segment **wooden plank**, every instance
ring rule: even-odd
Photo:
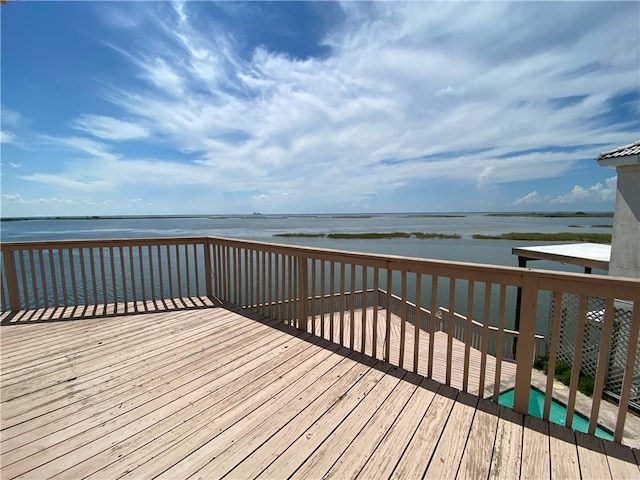
[[[105,354],[109,353],[109,348],[116,349],[121,349],[122,342],[130,341],[136,338],[145,337],[149,339],[160,338],[171,330],[176,330],[176,323],[168,316],[158,317],[158,323],[146,323],[134,330],[121,327],[121,323],[99,320],[91,322],[95,328],[91,329],[85,328],[82,336],[78,336],[78,329],[68,329],[64,331],[59,331],[54,341],[38,346],[40,342],[35,334],[27,341],[23,341],[24,349],[16,351],[5,360],[3,354],[2,379],[4,387],[12,384],[11,379],[19,377],[23,382],[28,377],[30,372],[44,373],[47,368],[51,371],[55,371],[59,364],[68,362],[70,354],[76,358],[94,350],[96,342],[102,341],[107,337],[113,340],[107,344],[103,342],[101,351]]]
[[[360,379],[356,385],[316,422],[291,444],[289,448],[264,470],[260,473],[259,478],[282,478],[291,476],[323,442],[336,426],[340,424],[344,418],[380,381],[391,367],[387,364],[375,362],[372,368]]]
[[[436,383],[430,380],[423,379],[406,405],[385,436],[368,459],[361,471],[357,474],[359,478],[387,478],[391,475],[408,444],[434,398],[439,387]]]
[[[431,457],[426,472],[427,477],[443,478],[457,472],[463,455],[472,422],[476,409],[478,398],[461,392],[457,397],[445,426],[439,429],[442,433],[436,444],[433,434],[427,441],[426,446],[417,450],[423,452],[425,457]],[[394,472],[394,478],[408,478],[398,472]],[[411,458],[408,454],[402,460]],[[436,417],[441,417],[441,413],[436,413]],[[429,411],[425,417],[429,417]],[[431,449],[436,446],[435,451]],[[429,453],[433,451],[433,456]]]
[[[640,471],[636,459],[632,450],[619,444],[608,441],[603,441],[603,443],[607,457],[609,467],[612,479],[623,479],[640,478]]]
[[[413,395],[422,379],[419,375],[408,373],[400,382],[398,386],[384,403],[381,408],[377,410],[339,458],[324,476],[324,478],[355,478],[367,462],[402,411],[407,407],[407,403]]]
[[[485,400],[480,400],[478,404],[467,443],[456,478],[473,479],[488,478],[491,465],[486,459],[491,458],[494,449],[494,444],[496,437],[500,408],[496,403]]]
[[[454,389],[442,387],[438,390],[410,440],[406,452],[420,452],[420,456],[405,455],[394,460],[398,463],[392,473],[393,478],[421,478],[428,467],[432,454],[436,448],[442,430],[448,419],[458,393]],[[403,415],[414,415],[408,409]]]
[[[523,416],[509,408],[500,405],[499,417],[489,475],[488,479],[513,478],[519,478],[521,469],[522,438],[523,430]]]
[[[198,450],[170,468],[163,473],[163,477],[168,478],[186,478],[186,476],[194,475],[199,470],[206,465],[211,456],[209,450],[210,442],[205,447]],[[290,394],[299,395],[299,391],[303,390],[314,383],[317,378],[308,377],[301,387],[290,390]],[[262,412],[257,412],[257,416],[262,419],[266,419]],[[334,410],[341,410],[335,406]],[[145,476],[147,476],[147,471],[145,468]],[[201,475],[207,476],[205,472]],[[282,408],[281,404],[278,408]],[[222,441],[226,445],[227,442]],[[242,410],[242,405],[239,406]]]
[[[172,330],[160,330],[153,333],[134,331],[118,342],[108,343],[80,354],[70,362],[70,357],[66,356],[46,363],[41,367],[36,366],[30,367],[19,377],[14,377],[8,382],[3,381],[2,397],[3,401],[36,392],[48,386],[68,381],[69,378],[78,377],[73,373],[74,369],[86,364],[88,368],[87,372],[93,372],[117,362],[121,362],[126,360],[135,361],[136,357],[153,350],[166,342],[166,335],[170,335]],[[173,331],[179,331],[180,327],[174,324]],[[201,322],[207,322],[204,317]]]
[[[265,386],[273,382],[273,378],[285,378],[290,368],[286,361],[293,356],[300,355],[300,361],[304,361],[317,352],[308,345],[292,337],[290,343],[268,353],[280,358],[281,364],[264,363],[264,357],[236,368],[226,376],[212,375],[204,375],[193,381],[174,388],[151,392],[136,398],[136,402],[123,408],[124,412],[112,419],[92,417],[91,422],[85,422],[81,425],[72,427],[44,438],[30,448],[17,450],[3,454],[3,472],[10,476],[19,475],[28,470],[32,476],[40,476],[52,470],[64,471],[76,464],[81,460],[91,457],[109,447],[115,439],[122,438],[123,434],[129,436],[156,423],[168,414],[187,408],[191,404],[201,398],[210,396],[201,387],[212,389],[216,385],[228,385],[228,381],[238,379],[244,386],[249,381],[249,387],[253,393],[258,392]],[[249,378],[248,372],[259,375],[257,379]],[[245,398],[251,393],[243,392],[241,398]],[[82,456],[77,452],[81,447]]]
[[[355,438],[362,433],[363,428],[371,421],[374,415],[388,399],[407,372],[400,370],[389,370],[375,386],[346,416],[342,422],[306,460],[295,472],[290,478],[306,479],[311,478],[324,478],[325,475],[346,450]]]
[[[548,422],[542,420],[529,415],[524,415],[524,427],[522,445],[522,460],[520,477],[524,479],[540,480],[550,478]]]
[[[578,458],[578,454],[575,437],[575,433],[569,428],[553,423],[549,423],[550,466],[551,478],[569,479],[570,478],[580,478],[580,470]]]
[[[206,470],[215,472],[216,477],[228,474],[233,478],[251,478],[256,476],[284,451],[308,428],[341,399],[368,370],[370,366],[342,357],[323,378],[326,382],[317,382],[306,390],[304,397],[300,396],[271,416],[247,427],[236,435],[237,441],[227,442],[226,449],[206,466]],[[342,349],[332,358],[335,362],[337,358],[348,353],[348,349]],[[307,405],[298,406],[299,401]],[[355,353],[350,357],[357,357]]]
[[[94,410],[107,411],[116,403],[119,411],[124,403],[128,403],[141,393],[178,380],[184,381],[197,376],[211,366],[209,355],[223,355],[227,352],[231,353],[243,345],[251,346],[251,350],[242,357],[242,362],[236,361],[238,365],[248,362],[285,342],[288,336],[281,332],[274,331],[268,334],[261,333],[252,336],[237,337],[236,342],[226,341],[214,348],[206,347],[206,337],[198,344],[187,347],[201,353],[167,361],[163,358],[164,364],[152,363],[145,368],[132,368],[120,375],[103,382],[97,382],[89,388],[85,388],[79,396],[69,398],[64,396],[43,405],[38,409],[26,410],[33,417],[19,423],[18,436],[10,428],[3,430],[3,440],[2,447],[5,452],[56,431],[57,422],[63,428],[83,421],[95,415]],[[139,382],[140,386],[131,388],[132,380]],[[223,374],[223,370],[218,370],[219,374]],[[218,368],[224,367],[218,363]],[[20,443],[15,443],[14,438]]]
[[[98,371],[96,375],[83,375],[72,383],[64,385],[60,384],[38,392],[38,396],[32,396],[15,403],[6,403],[2,413],[5,418],[3,435],[5,439],[12,425],[18,425],[31,418],[36,418],[47,413],[60,408],[60,403],[65,406],[81,400],[86,403],[92,401],[91,397],[96,392],[100,393],[109,389],[116,385],[125,385],[134,379],[144,375],[147,371],[152,373],[164,365],[176,364],[177,360],[184,357],[188,359],[193,356],[185,348],[193,348],[197,351],[205,349],[194,342],[206,341],[208,332],[204,329],[198,338],[185,340],[164,352],[156,352],[130,365],[129,371],[125,366]],[[227,348],[227,342],[222,342],[219,348]],[[215,344],[209,344],[208,348],[215,347]],[[211,348],[210,352],[215,352],[217,348]]]
[[[603,480],[613,478],[621,478],[619,477],[612,477],[609,467],[602,439],[579,432],[575,432],[578,449],[578,456],[580,464],[580,468],[583,479],[598,479]]]
[[[65,472],[77,478],[86,478],[89,474],[99,478],[120,478],[125,475],[136,478],[141,476],[150,477],[152,472],[160,473],[185,455],[181,446],[202,444],[197,453],[206,460],[211,456],[221,458],[216,452],[234,444],[235,439],[243,438],[243,428],[261,421],[269,425],[272,414],[285,411],[292,415],[297,409],[291,402],[303,392],[308,393],[308,387],[315,388],[319,395],[323,384],[316,381],[344,358],[328,349],[317,349],[315,354],[307,361],[298,365],[287,373],[287,378],[278,379],[259,392],[252,395],[248,387],[224,398],[220,395],[207,395],[195,404],[191,412],[179,411],[148,428],[116,444],[115,448],[125,459],[113,462],[112,449],[106,450]],[[190,468],[197,471],[196,466],[191,463]],[[108,468],[95,469],[102,464]],[[291,411],[282,407],[291,405]]]

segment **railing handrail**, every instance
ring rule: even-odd
[[[474,326],[480,328],[484,328],[483,324],[477,321],[472,319],[470,320],[465,316],[457,312],[453,312],[453,316],[459,319],[472,324]],[[505,328],[501,330],[494,326],[489,325],[487,330],[498,332],[496,331],[500,331],[504,334],[519,337],[520,331],[512,330]],[[451,314],[450,310],[445,307],[439,307],[438,309],[447,313],[447,314]],[[539,340],[544,340],[544,336],[537,334],[533,337]]]

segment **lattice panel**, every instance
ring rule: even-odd
[[[610,343],[607,374],[604,391],[615,398],[619,398],[626,364],[632,317],[632,306],[625,302],[616,302],[614,306],[614,323]],[[602,327],[604,319],[604,299],[589,297],[587,301],[587,310],[582,351],[581,370],[586,374],[595,377],[597,368],[598,355],[601,348],[602,336]],[[578,318],[578,308],[579,296],[570,294],[563,294],[562,301],[561,322],[558,343],[558,362],[564,362],[573,365],[575,356]],[[640,363],[635,360],[634,365],[630,404],[635,409],[640,410]],[[552,300],[550,308],[549,319],[553,318],[554,305]],[[553,327],[550,321],[548,335],[550,339]]]

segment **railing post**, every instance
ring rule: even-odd
[[[516,358],[516,374],[513,409],[518,412],[524,414],[528,414],[528,407],[532,372],[533,358],[535,347],[536,313],[537,309],[538,287],[538,281],[537,277],[529,276],[524,276],[522,283],[522,299],[519,312],[520,323],[519,340],[517,345]]]
[[[18,280],[15,262],[15,254],[13,250],[7,249],[8,250],[3,250],[2,255],[5,269],[5,273],[7,284],[6,286],[9,294],[9,304],[11,312],[18,312],[20,309],[20,300],[18,288]],[[28,308],[28,303],[25,308]]]
[[[204,262],[205,282],[206,296],[211,300],[213,299],[212,276],[213,271],[211,261],[211,242],[209,238],[205,238],[204,245]]]
[[[297,259],[298,267],[298,312],[298,328],[301,330],[306,332],[308,327],[307,302],[308,294],[307,259],[302,255],[298,255]]]

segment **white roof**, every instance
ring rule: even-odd
[[[523,247],[517,247],[512,249],[512,254],[522,257],[529,260],[547,260],[593,268],[608,270],[611,251],[611,245],[591,243],[578,243],[574,244],[563,244]]]

